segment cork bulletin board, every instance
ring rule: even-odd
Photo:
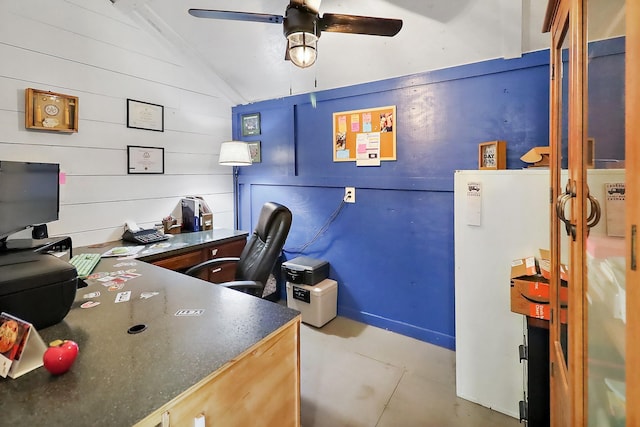
[[[358,165],[368,166],[379,165],[379,161],[396,161],[396,106],[391,106],[333,113],[333,162],[356,161]]]

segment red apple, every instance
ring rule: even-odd
[[[43,359],[44,366],[52,375],[59,375],[68,371],[74,362],[79,352],[79,348],[76,342],[69,340],[57,340],[49,344],[49,348],[44,352]]]

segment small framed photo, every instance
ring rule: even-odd
[[[159,147],[127,146],[128,174],[164,174],[164,148]]]
[[[490,141],[488,142],[480,143],[478,147],[478,164],[480,170],[493,170],[506,169],[506,141]]]
[[[25,127],[28,129],[35,129],[71,133],[78,132],[78,97],[30,88],[25,89]]]
[[[250,150],[251,155],[252,163],[260,163],[261,161],[261,142],[259,141],[255,141],[251,142],[247,142]]]
[[[244,136],[259,135],[261,134],[260,119],[260,113],[254,113],[252,114],[246,114],[241,116],[242,134]]]
[[[161,105],[128,99],[127,100],[127,127],[131,128],[163,132],[164,130],[164,107]]]

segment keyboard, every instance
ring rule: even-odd
[[[68,262],[76,268],[79,279],[84,279],[90,274],[101,259],[101,254],[87,253],[85,254],[79,254],[72,257]]]

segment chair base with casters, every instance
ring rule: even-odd
[[[192,276],[198,276],[203,269],[213,267],[220,264],[232,262],[236,264],[235,280],[230,282],[218,283],[216,284],[244,292],[255,296],[272,300],[279,297],[276,285],[276,292],[265,295],[265,289],[276,264],[280,257],[291,226],[292,218],[291,211],[286,207],[274,202],[268,202],[263,205],[255,228],[243,250],[240,257],[215,258],[196,265],[186,270],[185,274]]]

